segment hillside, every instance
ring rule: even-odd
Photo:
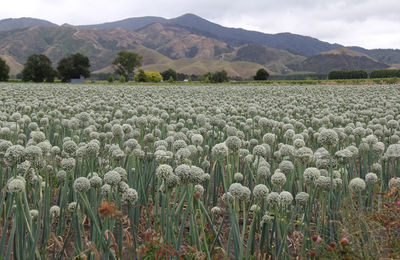
[[[237,49],[235,57],[233,60],[238,61],[245,61],[254,62],[265,66],[271,71],[281,74],[287,73],[291,71],[290,66],[305,61],[306,57],[300,55],[296,55],[287,51],[269,48],[265,46],[251,44],[247,44]]]
[[[18,64],[24,64],[26,60],[31,54],[42,53],[46,55],[55,63],[63,57],[72,53],[80,52],[88,56],[91,61],[93,70],[100,69],[110,62],[114,58],[117,51],[121,49],[132,49],[141,44],[140,38],[136,33],[125,31],[121,29],[105,30],[96,30],[80,29],[64,27],[32,27],[28,29],[16,31],[4,37],[0,38],[0,55],[12,57]]]
[[[245,79],[252,78],[255,74],[258,69],[263,68],[268,70],[269,69],[256,63],[240,61],[236,62],[223,61],[219,60],[196,59],[190,58],[183,58],[185,59],[173,60],[172,62],[164,64],[156,64],[144,66],[143,65],[142,69],[150,71],[163,71],[171,68],[175,70],[180,73],[191,75],[202,75],[208,72],[213,72],[223,70],[227,72],[229,76],[245,78]]]
[[[359,47],[348,47],[348,49],[363,53],[381,62],[388,64],[399,64],[400,62],[400,50],[398,49],[372,49],[370,50]]]
[[[166,21],[167,19],[161,17],[147,16],[146,17],[130,18],[129,18],[114,22],[110,22],[106,23],[89,25],[82,25],[76,26],[77,28],[86,29],[104,29],[121,28],[127,30],[134,31],[141,28],[153,23],[162,23]]]
[[[289,33],[269,34],[237,28],[229,28],[213,23],[193,14],[186,14],[176,18],[168,20],[168,23],[182,25],[194,29],[199,32],[205,33],[207,36],[214,37],[223,41],[225,41],[235,45],[241,45],[246,43],[264,45],[273,48],[285,50],[307,56],[315,54],[324,51],[334,49],[341,47],[340,45],[327,43],[311,37],[293,34]]]
[[[102,24],[78,26],[80,28],[91,28],[95,29],[108,28],[123,28],[132,31],[138,30],[153,23],[158,23],[167,24],[184,27],[195,34],[199,34],[226,42],[232,45],[239,46],[245,44],[253,44],[262,45],[277,49],[286,50],[293,53],[307,56],[311,56],[326,51],[344,47],[339,44],[332,44],[310,37],[295,34],[287,33],[269,34],[237,28],[229,28],[213,23],[193,14],[186,14],[175,18],[167,19],[160,17],[142,17],[125,19],[120,21],[111,22]],[[348,48],[368,55],[373,58],[383,63],[392,64],[400,63],[400,50],[382,49],[375,49],[369,50],[357,46]]]
[[[7,64],[10,68],[10,75],[15,75],[22,71],[23,67],[23,65],[15,60],[13,57],[4,55],[0,55],[0,59],[1,57]]]
[[[23,17],[25,18],[15,18],[17,19],[12,18],[0,20],[0,32],[4,31],[8,31],[20,29],[24,29],[35,26],[46,27],[55,27],[59,25],[57,25],[48,21],[39,19],[31,18]]]
[[[227,71],[228,75],[232,77],[240,77],[245,79],[249,79],[253,77],[258,69],[263,68],[268,70],[268,68],[252,62],[246,62],[242,61],[234,62],[214,60],[201,59],[191,58],[182,58],[184,59],[172,60],[164,63],[146,64],[140,68],[146,71],[154,71],[161,72],[171,68],[175,70],[179,73],[183,73],[189,75],[202,75],[208,72],[213,72],[223,70]],[[94,72],[95,73],[108,73],[113,71],[111,66],[102,69]]]
[[[346,49],[338,49],[326,52],[325,52],[309,57],[299,64],[293,67],[289,66],[294,70],[301,71],[310,71],[318,73],[327,73],[332,70],[349,69],[358,69],[365,70],[369,72],[375,69],[381,69],[388,68],[389,66],[372,58],[365,54]]]
[[[228,48],[227,44],[207,37],[194,35],[184,30],[178,30],[174,32],[174,28],[163,29],[164,25],[154,24],[138,32],[127,31],[122,29],[107,29],[103,30],[91,29],[81,29],[64,26],[58,27],[33,27],[8,33],[0,41],[0,54],[11,68],[11,74],[15,75],[20,72],[27,58],[33,53],[42,53],[48,56],[53,62],[54,66],[62,57],[78,51],[88,56],[91,62],[91,70],[95,72],[112,72],[111,64],[118,50],[125,49],[137,52],[143,56],[143,68],[151,70],[160,71],[170,68],[176,69],[180,72],[190,74],[201,74],[211,71],[226,69],[231,76],[251,77],[261,65],[250,62],[239,63],[235,62],[213,60],[216,49]],[[170,53],[174,60],[161,53],[168,48],[174,48]],[[195,48],[194,58],[187,59],[187,52]],[[155,49],[147,48],[151,44]]]
[[[272,48],[280,49],[307,56],[316,54],[320,52],[343,47],[340,45],[327,43],[311,37],[288,33],[269,34],[237,28],[229,28],[213,23],[194,14],[183,14],[185,15],[170,19],[166,19],[159,17],[151,17],[131,18],[132,20],[127,19],[120,21],[97,25],[92,25],[84,26],[84,28],[116,28],[120,27],[129,30],[134,31],[151,24],[155,22],[160,23],[177,26],[177,25],[185,27],[193,33],[220,40],[235,46],[239,46],[245,44],[256,44],[268,46]]]
[[[153,23],[135,32],[141,35],[144,46],[155,50],[173,59],[188,58],[200,58],[213,59],[222,52],[230,52],[234,49],[228,44],[218,40],[193,33],[185,28],[178,26],[165,25],[158,23]],[[220,50],[217,54],[216,50]]]
[[[125,19],[119,21],[100,24],[72,26],[67,24],[60,26],[40,19],[26,18],[0,20],[0,54],[10,66],[12,75],[18,74],[29,55],[37,53],[42,53],[46,55],[56,64],[63,56],[78,52],[88,56],[91,62],[91,70],[96,72],[103,71],[111,71],[111,64],[118,50],[132,50],[141,54],[144,58],[143,68],[161,71],[170,67],[187,74],[200,74],[210,71],[226,69],[231,76],[237,76],[248,77],[253,75],[258,68],[263,67],[273,74],[285,74],[299,72],[309,72],[326,73],[333,69],[349,68],[370,70],[390,67],[400,63],[400,50],[383,49],[369,50],[359,47],[344,48],[340,45],[327,43],[310,37],[287,33],[269,34],[241,29],[225,27],[211,22],[192,14],[188,14],[171,19],[151,16]]]

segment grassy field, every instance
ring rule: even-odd
[[[249,82],[241,85],[232,83],[223,85],[203,84],[193,85],[171,84],[136,85],[128,84],[64,84],[0,83],[0,259],[300,259],[369,259],[400,258],[400,85],[316,85],[310,86],[288,85],[253,85]]]

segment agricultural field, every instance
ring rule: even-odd
[[[21,84],[3,83],[0,89],[0,259],[293,259],[297,258],[356,259],[400,258],[400,85],[321,86],[159,85],[119,85]]]

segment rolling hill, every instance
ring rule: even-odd
[[[254,62],[263,65],[267,67],[269,71],[277,72],[282,75],[291,71],[290,66],[305,61],[306,57],[299,55],[294,54],[284,50],[274,49],[264,46],[251,44],[247,44],[237,49],[236,54],[233,60],[238,61],[245,61]]]
[[[358,69],[365,70],[369,72],[375,69],[382,69],[389,68],[390,66],[374,59],[365,54],[344,48],[340,48],[342,49],[338,49],[325,52],[309,57],[300,63],[294,66],[298,67],[290,67],[294,70],[301,71],[310,71],[318,73],[327,73],[332,70],[349,69]]]
[[[370,50],[359,47],[347,47],[348,49],[363,53],[381,62],[388,64],[396,64],[400,63],[400,50],[398,49],[372,49]]]

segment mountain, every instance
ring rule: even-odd
[[[251,62],[236,62],[216,60],[211,59],[217,48],[226,48],[227,44],[204,36],[193,35],[185,31],[178,30],[168,38],[167,36],[173,28],[165,29],[159,24],[153,24],[139,32],[127,31],[123,29],[81,29],[67,26],[53,27],[35,27],[3,33],[4,37],[0,37],[0,54],[11,68],[11,74],[14,75],[20,72],[27,58],[33,53],[42,53],[46,55],[56,64],[62,57],[78,51],[88,56],[91,62],[91,71],[96,72],[112,72],[111,64],[118,50],[124,49],[136,52],[143,56],[143,68],[153,69],[161,71],[171,68],[177,69],[179,73],[196,74],[225,69],[232,75],[247,78],[253,75],[261,65]],[[172,51],[170,55],[174,56],[174,60],[162,54],[162,46],[172,46],[177,45],[176,52]],[[190,58],[186,57],[187,50],[196,49],[194,57]],[[155,49],[147,48],[152,42]],[[158,41],[154,37],[161,34]],[[156,49],[160,47],[161,51]]]
[[[181,25],[205,33],[209,36],[238,45],[249,43],[264,45],[273,48],[287,50],[291,52],[307,56],[316,54],[320,52],[339,48],[344,46],[327,43],[311,37],[288,33],[270,34],[235,28],[229,28],[213,23],[193,14],[186,14],[176,18],[168,20],[168,23]]]
[[[221,53],[232,52],[233,48],[227,43],[201,35],[195,34],[183,27],[157,23],[154,23],[136,31],[136,32],[141,35],[144,46],[155,50],[173,59],[188,58],[200,58],[213,59]]]
[[[285,74],[297,72],[310,72],[325,73],[333,69],[352,68],[370,70],[389,67],[397,67],[400,62],[400,50],[382,49],[369,50],[356,46],[345,49],[340,45],[327,43],[314,38],[288,33],[268,34],[240,29],[223,27],[192,14],[187,14],[176,18],[170,19],[151,16],[125,19],[120,21],[100,24],[75,26],[66,24],[61,26],[42,20],[30,18],[8,19],[0,20],[0,56],[11,66],[11,74],[14,75],[21,70],[26,60],[31,54],[42,53],[48,56],[55,64],[64,56],[79,52],[89,57],[92,72],[112,72],[111,64],[116,54],[120,50],[136,51],[143,56],[143,69],[162,71],[169,68],[173,68],[182,73],[197,74],[224,69],[232,76],[250,77],[260,68],[264,68],[274,74]]]
[[[9,65],[10,69],[10,74],[12,75],[16,75],[22,71],[23,67],[23,65],[17,61],[11,56],[4,55],[0,55],[0,59],[1,58]]]
[[[44,20],[32,18],[18,18],[14,19],[12,18],[8,18],[10,19],[6,19],[0,20],[0,32],[15,30],[28,28],[33,26],[48,27],[54,27],[59,26],[55,24]]]
[[[184,27],[188,30],[195,34],[200,34],[204,36],[221,40],[235,46],[239,46],[245,44],[252,44],[263,45],[268,47],[282,50],[286,50],[294,54],[306,56],[311,56],[322,52],[345,47],[339,44],[331,44],[311,37],[288,33],[269,34],[241,29],[235,28],[229,28],[213,23],[193,14],[186,14],[176,18],[168,19],[157,17],[143,17],[126,19],[119,21],[95,25],[77,26],[80,28],[90,28],[94,29],[111,28],[121,28],[132,31],[138,30],[153,23],[158,23]],[[390,64],[396,64],[400,63],[400,50],[382,49],[375,49],[369,50],[359,47],[347,47],[348,48],[366,54],[379,61]]]
[[[214,38],[228,43],[237,46],[245,44],[254,44],[265,45],[272,48],[287,50],[294,53],[307,56],[313,55],[325,51],[344,47],[341,45],[327,43],[311,37],[288,33],[269,34],[241,29],[225,27],[211,22],[193,14],[186,14],[176,18],[166,19],[159,17],[146,17],[125,19],[120,21],[97,25],[79,26],[77,27],[82,28],[102,29],[107,28],[122,28],[127,30],[134,31],[153,23],[159,23],[185,27],[193,33],[202,35],[210,38]]]
[[[127,30],[134,31],[141,28],[153,23],[162,23],[168,20],[166,19],[161,17],[147,16],[146,17],[130,18],[114,22],[110,22],[106,23],[89,25],[82,25],[76,26],[77,28],[88,29],[102,29],[121,28]]]
[[[327,73],[332,70],[349,69],[356,69],[365,70],[369,72],[375,69],[383,69],[391,67],[386,64],[378,61],[372,58],[365,54],[344,48],[325,52],[309,57],[296,66],[288,66],[292,68],[291,69],[299,71],[310,71],[318,73]]]
[[[373,49],[369,50],[364,48],[358,47],[347,47],[348,49],[363,53],[377,60],[387,64],[400,64],[400,50],[398,49]]]
[[[95,70],[103,67],[114,58],[117,51],[123,49],[132,49],[142,44],[139,38],[138,34],[134,32],[129,32],[121,29],[103,30],[80,29],[62,26],[60,27],[31,27],[27,29],[14,31],[4,37],[0,37],[0,55],[13,57],[16,62],[23,64],[30,55],[37,53],[42,53],[48,56],[54,62],[58,62],[62,57],[76,52],[80,52],[88,56],[92,64],[91,68]]]

